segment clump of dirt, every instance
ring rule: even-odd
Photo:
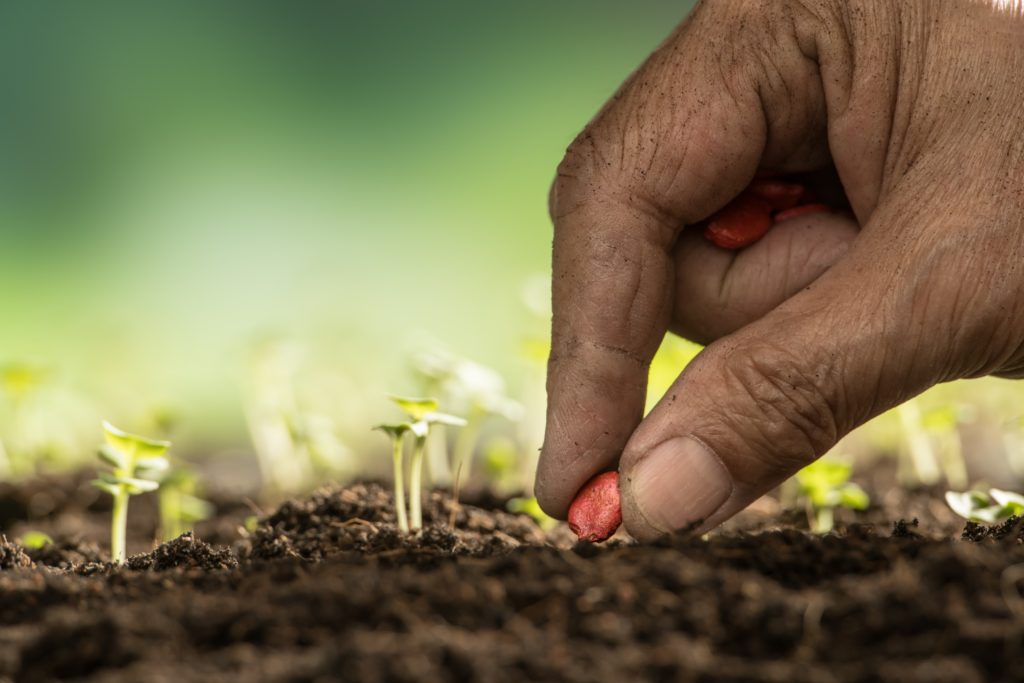
[[[992,525],[986,525],[968,521],[962,533],[962,539],[978,542],[988,539],[1018,543],[1024,542],[1024,517],[1012,516],[1002,522]]]
[[[171,541],[160,545],[150,553],[133,556],[127,560],[126,565],[129,569],[138,571],[149,570],[158,572],[173,569],[201,569],[209,571],[219,571],[238,568],[238,561],[228,548],[215,549],[208,544],[195,538],[191,531],[186,533]]]
[[[0,570],[7,570],[33,567],[34,563],[31,559],[20,546],[7,540],[6,536],[0,536]]]

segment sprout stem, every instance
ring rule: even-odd
[[[126,558],[126,532],[129,496],[124,490],[117,495],[113,496],[112,522],[111,533],[111,551],[112,561],[116,564],[122,564]]]
[[[409,523],[407,517],[404,488],[403,465],[403,447],[404,441],[401,435],[393,439],[393,453],[394,505],[399,528],[402,533],[409,533]]]
[[[814,528],[811,530],[815,533],[824,534],[834,530],[834,509],[830,507],[819,507],[814,511],[813,522]]]
[[[410,515],[410,525],[412,530],[418,530],[422,528],[421,480],[423,460],[426,442],[426,438],[417,436],[414,443],[414,448],[410,465],[410,497],[409,501]]]

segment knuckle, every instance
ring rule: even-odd
[[[754,351],[738,348],[729,351],[721,358],[724,377],[723,384],[732,396],[742,396],[740,409],[731,411],[730,418],[736,422],[731,426],[752,444],[752,454],[766,459],[764,466],[789,472],[807,465],[838,440],[840,432],[835,411],[822,388],[824,370],[807,372],[804,360],[778,347],[762,347]]]
[[[579,134],[569,146],[561,162],[559,163],[549,196],[549,210],[552,219],[556,222],[578,208],[583,203],[594,196],[602,186],[611,185],[606,180],[615,170],[612,159],[619,159],[619,154],[614,148],[614,144],[600,135],[596,124],[591,124]]]

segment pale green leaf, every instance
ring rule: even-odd
[[[993,488],[989,490],[989,494],[994,501],[1000,505],[1007,507],[1013,506],[1019,508],[1024,508],[1024,496],[1018,493]]]
[[[136,459],[136,470],[157,474],[167,471],[170,467],[170,463],[167,459],[163,457],[148,456]]]
[[[439,404],[437,400],[432,398],[422,398],[404,397],[392,395],[388,398],[409,415],[413,420],[418,421],[422,420],[430,413],[435,412],[439,409]]]
[[[17,540],[18,544],[25,548],[37,550],[54,543],[53,539],[48,535],[40,531],[33,530],[25,533]]]
[[[159,488],[159,482],[150,480],[133,477],[122,477],[112,476],[106,477],[101,474],[101,479],[110,484],[122,486],[130,495],[136,495],[141,493],[154,491]]]
[[[124,454],[132,454],[138,457],[155,457],[163,455],[170,448],[171,443],[167,441],[156,440],[128,433],[114,426],[110,422],[103,421],[103,428],[107,443]]]
[[[393,439],[399,439],[407,432],[411,430],[411,423],[397,423],[395,424],[378,424],[371,429],[383,432]]]
[[[101,479],[91,480],[91,484],[95,487],[107,493],[112,496],[117,496],[122,494],[121,487]]]
[[[102,444],[98,451],[98,456],[100,460],[117,469],[121,469],[127,466],[124,455],[117,449],[108,444]]]
[[[870,500],[868,494],[859,486],[855,484],[848,484],[840,490],[838,505],[849,509],[860,510],[864,510],[869,506]]]
[[[431,412],[423,417],[423,422],[424,421],[430,424],[441,424],[451,426],[456,426],[461,427],[466,426],[467,422],[465,419],[441,412]]]

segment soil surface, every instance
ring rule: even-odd
[[[115,567],[105,562],[104,536],[56,534],[56,544],[28,551],[9,541],[23,528],[56,529],[16,508],[24,496],[0,502],[7,537],[0,542],[0,681],[78,680],[112,682],[529,681],[930,682],[971,683],[1024,680],[1024,523],[1015,519],[994,529],[956,523],[926,496],[903,500],[903,508],[919,516],[919,523],[888,516],[891,499],[824,537],[799,529],[800,517],[763,509],[704,539],[679,537],[641,546],[619,537],[599,546],[576,543],[563,525],[546,534],[528,517],[468,505],[454,506],[438,492],[428,499],[425,531],[410,537],[396,532],[389,491],[371,484],[324,488],[303,499],[288,501],[244,531],[238,505],[226,517],[207,524],[218,544],[187,534]],[[60,509],[72,496],[52,494],[51,517],[101,515],[103,511]]]

